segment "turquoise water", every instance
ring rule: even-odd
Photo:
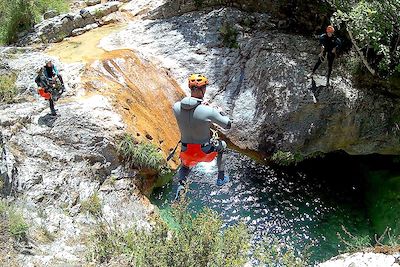
[[[189,208],[193,211],[197,211],[204,207],[209,207],[219,212],[222,216],[226,224],[231,224],[243,219],[249,225],[253,232],[256,240],[263,236],[275,237],[302,252],[306,246],[311,245],[310,251],[312,262],[320,262],[338,254],[344,248],[337,236],[337,232],[342,232],[342,225],[354,235],[375,234],[376,219],[371,221],[371,206],[365,192],[373,190],[364,175],[365,170],[358,159],[351,159],[347,156],[336,156],[311,161],[294,168],[278,168],[259,164],[248,158],[235,152],[229,152],[227,160],[228,173],[232,181],[222,188],[215,186],[216,176],[215,163],[198,164],[189,177],[191,183],[188,195],[191,201]],[[150,200],[162,210],[167,210],[172,201],[176,187],[176,179],[162,188],[155,189]],[[388,214],[385,223],[390,222],[396,215]]]

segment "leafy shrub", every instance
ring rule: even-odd
[[[343,1],[333,0],[332,3],[337,9],[333,17],[333,22],[337,25],[345,25],[352,37],[352,42],[361,49],[365,60],[375,72],[381,76],[389,76],[396,73],[400,75],[399,61],[400,63],[400,22],[397,17],[400,11],[400,0],[378,1],[380,0],[362,1]]]
[[[0,225],[2,230],[1,234],[4,235],[11,234],[16,240],[20,240],[26,237],[27,232],[29,228],[29,226],[24,219],[21,213],[4,201],[0,200]]]
[[[220,35],[222,39],[224,46],[231,48],[238,48],[239,46],[237,40],[238,31],[232,26],[227,22],[224,22],[220,29],[219,28]]]
[[[222,219],[216,212],[209,209],[204,209],[196,215],[190,214],[187,210],[188,201],[182,201],[173,207],[164,220],[157,216],[151,230],[138,229],[136,225],[127,231],[122,231],[115,226],[104,223],[99,224],[90,239],[88,260],[100,263],[105,263],[116,257],[124,262],[125,266],[137,266],[144,267],[148,266],[167,267],[205,266],[224,267],[244,266],[248,262],[258,263],[258,266],[273,266],[292,267],[309,266],[304,258],[297,255],[293,249],[276,241],[265,241],[251,248],[250,233],[248,228],[243,222],[224,228]]]
[[[0,102],[11,103],[14,99],[17,93],[17,90],[15,85],[16,79],[17,76],[13,73],[9,73],[11,74],[6,74],[0,75]]]
[[[87,200],[81,202],[81,211],[84,212],[89,212],[91,215],[96,216],[100,216],[102,212],[101,202],[99,197],[97,193],[92,194]]]
[[[309,266],[307,256],[307,248],[303,251],[304,255],[299,255],[290,247],[272,238],[267,238],[257,245],[253,256],[257,262],[259,266],[271,266],[294,267],[302,267]]]
[[[91,247],[90,258],[100,262],[106,262],[115,256],[125,256],[128,262],[134,266],[174,266],[178,267],[182,266],[242,266],[249,260],[250,238],[247,228],[244,224],[238,224],[221,230],[223,223],[219,215],[210,209],[205,209],[196,216],[192,216],[185,211],[182,215],[175,214],[173,218],[179,222],[179,227],[175,229],[170,229],[160,218],[150,231],[140,230],[134,227],[128,231],[124,232],[114,227],[104,224],[99,224],[91,239]]]
[[[68,10],[68,1],[64,0],[17,0],[13,1],[5,0],[0,0],[0,43],[11,43],[16,41],[19,33],[27,30],[33,27],[33,25],[41,20],[42,14],[49,10],[55,10],[59,12],[63,12]]]
[[[195,5],[197,8],[201,8],[203,5],[204,4],[204,0],[194,0]]]
[[[342,234],[338,232],[337,235],[340,241],[345,244],[345,252],[357,252],[365,250],[366,248],[370,248],[372,247],[371,243],[372,241],[369,235],[354,236],[349,232],[342,226],[343,231],[345,235],[342,236]]]
[[[9,230],[12,235],[13,236],[18,240],[19,240],[25,237],[27,232],[29,228],[29,226],[25,221],[21,213],[18,212],[10,209],[9,214]]]
[[[131,135],[125,135],[123,139],[119,144],[118,148],[121,155],[126,163],[131,167],[141,169],[139,170],[148,169],[153,170],[159,172],[166,164],[166,163],[161,153],[159,153],[157,147],[151,143],[137,143]]]
[[[304,160],[304,157],[302,155],[298,154],[294,154],[291,152],[287,152],[281,151],[279,150],[272,155],[271,160],[275,163],[282,166],[286,166],[295,165],[303,160]]]
[[[374,239],[373,239],[367,234],[359,236],[352,235],[343,225],[342,228],[343,233],[336,233],[339,239],[345,246],[344,252],[346,252],[375,251],[373,252],[391,254],[400,252],[400,235],[392,234],[391,229],[387,227],[383,233],[379,236],[375,234]]]

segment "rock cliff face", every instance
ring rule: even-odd
[[[376,266],[383,267],[400,267],[400,255],[389,255],[373,253],[369,252],[370,253],[359,253],[349,254],[349,253],[337,256],[325,262],[318,265],[320,267],[359,267],[363,266],[370,267]]]
[[[333,10],[327,2],[319,0],[317,1],[308,0],[304,1],[294,0],[283,0],[279,1],[273,0],[266,0],[262,1],[258,0],[191,0],[187,1],[175,0],[167,1],[159,8],[154,10],[150,13],[152,18],[167,18],[203,9],[210,10],[220,7],[233,7],[246,12],[257,12],[268,13],[272,15],[274,20],[279,28],[293,32],[313,32],[320,29],[324,24],[328,23]]]
[[[129,24],[125,30],[113,34],[102,40],[101,45],[106,51],[121,48],[130,48],[167,68],[183,87],[186,88],[186,78],[190,73],[199,72],[206,74],[212,82],[207,94],[212,103],[223,107],[234,120],[234,127],[227,135],[233,142],[241,147],[269,153],[279,150],[296,152],[306,155],[317,151],[326,152],[337,150],[344,150],[351,154],[367,154],[371,153],[398,154],[400,150],[398,119],[399,113],[397,100],[382,94],[379,90],[373,91],[356,87],[343,64],[344,58],[336,61],[330,87],[325,87],[325,66],[321,67],[314,81],[306,78],[315,63],[318,49],[318,41],[300,35],[286,34],[276,30],[277,25],[269,15],[248,13],[232,8],[222,8],[207,12],[197,11],[165,19],[149,19],[139,20]],[[227,33],[235,38],[229,44],[238,48],[227,48],[223,41]]]
[[[1,105],[0,120],[2,157],[0,162],[1,180],[0,195],[20,208],[30,225],[29,240],[18,250],[22,253],[15,256],[16,262],[24,266],[53,266],[57,264],[83,264],[87,255],[87,238],[98,221],[95,217],[85,210],[84,203],[88,201],[95,195],[99,197],[101,219],[124,228],[129,227],[135,222],[141,225],[148,225],[149,216],[154,212],[154,208],[143,195],[138,186],[137,171],[125,168],[117,152],[117,141],[127,132],[133,134],[136,139],[154,143],[166,155],[179,139],[176,122],[173,118],[171,105],[184,95],[174,80],[170,78],[166,72],[158,69],[152,64],[137,57],[132,51],[123,50],[100,54],[96,60],[85,58],[83,54],[72,58],[68,56],[68,63],[63,61],[65,54],[59,49],[56,58],[45,53],[56,50],[36,50],[29,48],[10,48],[1,49],[1,73],[14,73],[18,75],[16,84],[19,92],[18,103]],[[47,102],[37,96],[34,80],[37,71],[47,59],[52,59],[66,82],[67,92],[56,104],[58,117],[50,117]],[[50,242],[41,242],[39,237],[44,230],[55,239]],[[11,258],[3,258],[0,252],[1,260],[5,260],[7,264],[12,264]]]

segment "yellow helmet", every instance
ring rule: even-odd
[[[209,84],[207,77],[201,74],[192,74],[188,79],[188,85],[190,89],[195,88],[193,87],[199,88],[197,87],[202,87]]]

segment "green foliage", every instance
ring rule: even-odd
[[[11,234],[16,240],[20,240],[26,237],[27,232],[29,228],[29,226],[24,219],[21,213],[4,201],[0,200],[0,226],[2,226],[2,230],[7,229],[6,232],[1,233],[4,234]]]
[[[6,202],[1,200],[0,201],[0,217],[2,217],[6,216],[7,208],[8,207]]]
[[[359,252],[364,250],[367,248],[372,248],[372,240],[369,235],[356,236],[352,235],[343,225],[342,228],[343,233],[342,234],[338,232],[337,235],[340,241],[345,244],[345,252]]]
[[[64,0],[17,0],[13,1],[7,0],[0,0],[0,43],[5,43],[9,44],[16,41],[19,33],[27,30],[33,27],[33,25],[41,20],[42,14],[49,10],[55,10],[59,12],[64,12],[68,10],[68,1]]]
[[[123,232],[115,227],[104,224],[99,224],[91,239],[91,246],[90,259],[101,263],[109,261],[113,257],[122,255],[126,258],[130,265],[137,266],[158,266],[162,267],[173,266],[242,266],[249,260],[250,238],[247,228],[244,224],[239,224],[222,229],[223,222],[218,214],[212,210],[206,209],[195,216],[191,216],[185,209],[179,209],[174,211],[174,218],[179,224],[179,228],[175,229],[169,229],[167,225],[158,218],[155,224],[150,231],[133,227],[129,231]]]
[[[101,216],[102,212],[102,208],[100,199],[97,193],[92,194],[87,200],[81,202],[81,211],[83,212],[87,212],[96,217]]]
[[[333,17],[334,24],[338,25],[345,24],[352,33],[356,43],[362,50],[368,62],[380,76],[389,76],[396,73],[400,75],[400,70],[398,67],[400,60],[400,21],[397,16],[400,12],[400,0],[395,0],[383,1],[375,0],[363,1],[357,1],[353,4],[349,1],[333,1],[337,9]]]
[[[15,84],[17,76],[13,73],[8,73],[10,74],[6,74],[0,75],[0,102],[11,103],[12,103],[17,93],[16,85]]]
[[[220,29],[219,30],[222,41],[224,46],[231,48],[239,48],[239,46],[237,40],[238,31],[231,25],[228,22],[224,22]]]
[[[291,152],[290,151],[286,152],[279,150],[273,154],[271,158],[272,161],[277,164],[282,166],[286,166],[295,165],[300,162],[304,160],[304,158],[302,155],[295,153],[297,154],[295,154]]]
[[[394,254],[400,252],[400,235],[397,233],[392,234],[392,229],[387,226],[383,233],[379,237],[376,233],[373,240],[369,235],[356,236],[352,235],[343,225],[342,227],[343,234],[337,233],[339,239],[345,246],[344,252],[349,252],[372,251],[376,253]]]
[[[194,0],[195,5],[197,8],[201,8],[203,5],[204,4],[204,0]]]
[[[157,147],[151,143],[137,143],[131,135],[125,135],[123,139],[119,144],[118,149],[125,162],[132,168],[137,168],[141,170],[147,169],[148,170],[153,170],[159,173],[166,164],[166,163],[161,153],[160,154]]]
[[[257,261],[259,266],[271,266],[294,267],[301,267],[310,266],[304,254],[303,256],[299,255],[290,247],[273,239],[264,239],[262,243],[256,246],[254,253],[254,257]],[[306,250],[304,253],[306,254]]]
[[[386,228],[382,235],[378,237],[379,236],[375,235],[375,248],[383,246],[389,247],[394,249],[396,253],[397,252],[400,252],[400,237],[399,233],[392,233],[392,229],[390,227],[386,227]]]
[[[25,221],[21,213],[17,212],[18,211],[11,210],[9,213],[9,230],[12,235],[17,239],[21,239],[26,236],[26,234],[29,228],[28,224]]]

